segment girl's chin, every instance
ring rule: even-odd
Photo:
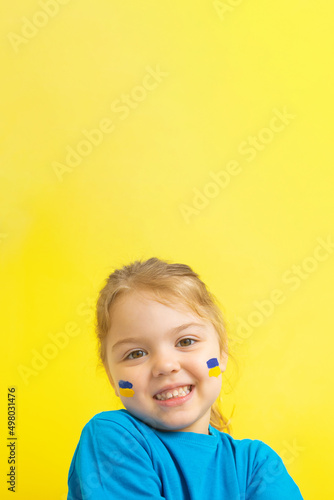
[[[182,419],[181,415],[177,416],[179,417],[172,418],[168,415],[166,415],[166,419],[153,418],[136,412],[134,412],[128,409],[129,413],[143,422],[152,428],[159,431],[182,431],[193,424],[189,420],[189,415],[184,415]]]

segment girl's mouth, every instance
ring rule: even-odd
[[[177,388],[167,391],[158,394],[153,397],[158,403],[159,405],[166,406],[177,406],[182,404],[189,400],[193,395],[193,391],[194,387],[192,384],[187,386],[181,386]]]

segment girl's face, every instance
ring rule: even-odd
[[[212,324],[203,320],[185,306],[177,309],[159,303],[147,292],[132,292],[120,297],[112,307],[111,316],[111,327],[107,337],[107,361],[111,383],[126,409],[132,414],[154,428],[168,431],[187,431],[208,434],[211,407],[219,395],[222,381],[221,371],[226,369],[227,357],[225,353],[221,353],[217,334]]]

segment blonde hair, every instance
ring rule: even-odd
[[[96,316],[97,323],[96,330],[99,346],[99,356],[108,374],[106,355],[106,337],[111,325],[111,307],[120,296],[135,290],[145,290],[153,292],[158,302],[169,305],[176,302],[186,305],[200,317],[211,322],[217,332],[221,351],[228,354],[228,344],[225,323],[220,309],[216,303],[216,299],[199,277],[188,265],[164,261],[157,258],[151,258],[145,261],[137,261],[116,270],[107,278],[105,285],[100,291],[97,303]],[[228,420],[221,411],[217,400],[211,407],[210,424],[221,431],[232,433],[230,421],[232,417]]]

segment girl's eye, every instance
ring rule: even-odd
[[[145,352],[141,350],[137,350],[130,353],[126,358],[127,359],[137,359],[143,357],[144,354],[145,356]]]
[[[183,347],[184,347],[192,345],[197,341],[195,339],[187,338],[183,338],[185,339],[181,339],[178,344],[182,345],[180,346]]]

